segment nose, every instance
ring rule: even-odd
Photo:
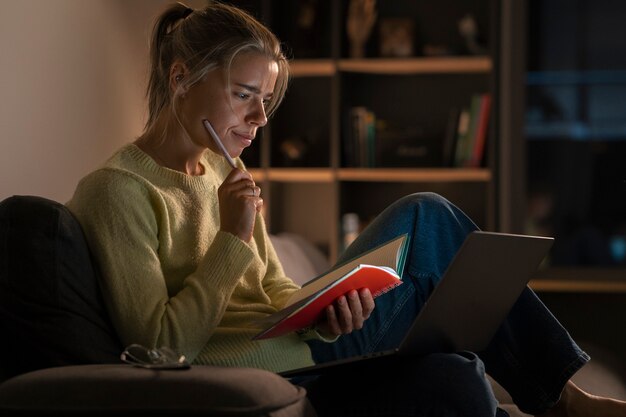
[[[265,107],[262,100],[254,100],[254,103],[252,105],[247,117],[247,123],[260,127],[262,127],[266,125],[268,121],[267,116],[265,111]]]

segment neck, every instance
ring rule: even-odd
[[[200,162],[204,149],[193,144],[181,134],[170,134],[163,137],[154,133],[161,129],[155,129],[145,133],[134,142],[139,148],[147,154],[159,165],[188,175],[195,176],[204,174],[204,168]]]

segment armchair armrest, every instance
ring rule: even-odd
[[[286,379],[268,371],[249,368],[231,368],[211,366],[196,366],[183,370],[163,370],[147,369],[126,365],[105,364],[101,365],[80,365],[50,368],[31,372],[9,379],[0,385],[0,415],[96,415],[100,416],[117,415],[173,415],[232,416],[315,417],[315,413],[307,398],[305,389],[292,384]]]

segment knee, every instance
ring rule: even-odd
[[[466,219],[467,217],[464,212],[449,200],[441,195],[433,192],[420,192],[409,194],[397,200],[391,207],[398,213],[414,213],[417,217],[423,221],[434,221],[438,222],[445,221],[452,221],[456,223],[462,219]]]
[[[419,366],[428,376],[429,385],[428,389],[432,398],[436,398],[440,406],[448,410],[458,412],[458,415],[494,415],[497,406],[497,402],[491,386],[485,374],[484,364],[475,354],[468,352],[462,352],[457,354],[445,354],[441,353],[429,355],[423,358]],[[474,410],[469,414],[464,414],[469,410]]]
[[[336,374],[323,375],[307,388],[317,410],[320,415],[324,415],[332,409],[335,415],[369,415],[417,415],[450,416],[492,416],[496,414],[497,403],[490,385],[485,376],[483,362],[475,355],[469,352],[457,354],[434,354],[423,357],[411,356],[393,356],[369,363],[365,362]],[[338,409],[336,405],[329,404],[342,404]]]
[[[448,207],[452,205],[450,201],[441,195],[433,192],[418,192],[416,193],[412,193],[400,198],[394,205],[401,207],[418,207],[426,209],[431,209],[438,210],[444,207]]]
[[[423,226],[427,225],[438,230],[442,228],[458,228],[462,230],[462,235],[478,228],[472,220],[457,206],[446,198],[439,194],[432,192],[420,192],[407,195],[401,198],[390,206],[394,216],[410,216]]]
[[[428,355],[421,358],[420,366],[426,369],[429,373],[434,374],[435,379],[439,382],[448,383],[456,379],[462,379],[469,382],[480,382],[484,379],[485,373],[484,364],[474,353],[468,352],[452,353],[437,353]]]

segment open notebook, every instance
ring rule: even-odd
[[[327,306],[333,303],[336,299],[352,290],[358,290],[362,288],[369,288],[375,298],[403,283],[401,279],[408,249],[408,234],[403,234],[368,251],[346,262],[339,265],[306,283],[301,289],[293,293],[283,309],[274,314],[257,321],[255,324],[264,329],[254,337],[255,340],[280,336],[293,331],[301,331],[314,324],[320,317]]]

